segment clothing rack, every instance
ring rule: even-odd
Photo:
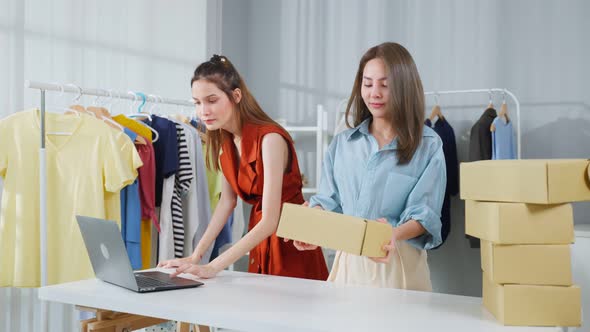
[[[490,102],[492,99],[492,93],[501,93],[510,97],[514,102],[516,106],[516,125],[517,147],[517,159],[521,159],[521,124],[520,107],[520,103],[516,96],[510,91],[504,88],[492,88],[490,89],[480,89],[458,90],[437,91],[425,92],[425,95],[432,95],[436,96],[450,94],[458,94],[481,93],[485,93],[489,94]]]
[[[65,85],[27,80],[25,83],[25,88],[40,90],[41,121],[39,158],[40,164],[40,242],[41,268],[41,286],[47,286],[47,258],[46,254],[47,238],[47,207],[46,203],[47,191],[46,166],[45,135],[46,136],[45,120],[46,110],[46,92],[51,91],[75,93],[80,97],[84,95],[102,97],[133,100],[134,101],[141,100],[144,104],[148,102],[162,104],[191,107],[195,106],[192,102],[188,101],[165,98],[156,95],[131,92],[118,92],[110,90],[91,88],[82,88],[71,84]],[[41,326],[46,326],[47,309],[44,303],[41,306]]]

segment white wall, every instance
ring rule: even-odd
[[[340,101],[349,95],[359,58],[367,48],[384,41],[396,41],[407,47],[416,61],[426,90],[439,90],[502,87],[513,91],[521,101],[523,158],[587,158],[590,154],[590,82],[590,39],[586,36],[590,28],[590,2],[579,0],[564,2],[544,0],[497,1],[493,0],[472,1],[466,0],[441,1],[337,0],[316,1],[310,0],[249,0],[247,4],[234,0],[224,0],[223,46],[234,61],[249,64],[241,71],[247,73],[246,80],[264,109],[275,118],[284,118],[293,124],[312,124],[315,118],[315,104],[322,103],[335,113]],[[440,292],[481,296],[481,279],[478,250],[469,248],[464,236],[463,203],[455,198],[452,203],[452,232],[445,246],[439,250],[430,252],[430,262],[435,290]],[[488,95],[441,97],[442,111],[455,129],[460,160],[467,160],[468,132],[487,104]],[[296,136],[302,166],[315,182],[313,140]],[[590,209],[587,203],[575,204],[576,223],[590,222]],[[240,19],[234,24],[226,24],[227,16],[234,6],[241,6],[231,17]],[[514,118],[514,106],[509,104],[510,113]],[[499,104],[502,98],[497,96],[494,101]]]
[[[102,1],[46,0],[0,0],[0,47],[3,51],[0,56],[0,115],[20,110],[25,107],[38,106],[38,92],[22,88],[25,79],[66,83],[71,82],[81,86],[127,91],[132,90],[158,94],[171,98],[189,99],[190,95],[189,83],[194,66],[206,58],[206,1],[177,0],[174,4],[161,0]],[[53,103],[56,98],[51,97],[49,102]]]
[[[222,0],[222,32],[221,36],[222,46],[221,53],[229,58],[250,87],[249,62],[250,42],[249,38],[250,16],[250,12],[251,0]]]

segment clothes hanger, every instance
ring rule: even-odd
[[[96,96],[93,102],[93,105],[86,108],[85,111],[91,115],[95,118],[104,122],[111,127],[119,131],[124,131],[124,128],[120,124],[116,122],[111,118],[110,114],[106,108],[99,106],[99,100],[100,96]],[[102,90],[106,92],[106,90]]]
[[[439,95],[437,94],[434,95],[435,103],[435,104],[432,109],[429,119],[430,120],[432,125],[434,125],[434,121],[437,117],[439,118],[437,119],[444,120],[444,116],[442,114],[441,109],[439,105]]]
[[[74,97],[70,103],[71,105],[68,107],[72,110],[76,111],[80,113],[83,113],[91,115],[94,117],[95,116],[92,112],[87,111],[85,107],[79,104],[81,98],[83,94],[83,92],[82,88],[72,83],[69,83],[65,85],[68,86],[73,87],[78,90],[78,94]]]
[[[489,96],[489,103],[487,107],[488,109],[491,108],[493,109],[494,108],[493,101],[492,91],[491,88],[488,92]]]
[[[170,115],[165,112],[155,113],[157,111],[161,111],[161,108],[155,103],[161,102],[162,104],[164,100],[163,97],[162,97],[158,95],[154,95],[156,102],[154,103],[153,104],[149,111],[150,114],[156,114],[160,117],[166,118],[169,119],[170,117]]]
[[[506,114],[507,110],[507,107],[505,99],[505,91],[504,89],[503,96],[503,102],[501,106],[501,111],[498,117],[502,117],[505,116],[507,121],[507,119],[508,119]],[[496,131],[496,127],[494,123],[493,122],[490,126],[490,132],[494,132]],[[490,95],[490,105],[488,105],[488,109],[491,108],[493,108],[493,106],[491,98],[491,89],[489,93]]]
[[[186,113],[186,111],[183,105],[178,105],[178,111],[177,113],[173,115],[173,118],[182,123],[187,124],[190,122],[190,118]]]
[[[68,107],[66,107],[55,104],[56,105],[48,105],[47,108],[49,110],[55,110],[64,112],[64,114],[71,114],[75,115],[79,117],[80,113],[79,112]],[[52,83],[60,86],[60,93],[57,98],[62,98],[65,94],[65,92],[64,85],[56,82]]]
[[[140,145],[147,145],[147,143],[148,143],[146,138],[138,134],[135,139],[134,143]],[[109,107],[112,111],[114,106],[113,101],[114,99],[112,90],[108,90],[110,99],[109,100]],[[135,122],[142,123],[138,121],[137,121]]]
[[[108,94],[108,101],[105,102],[105,104],[103,108],[111,109],[112,112],[114,110],[115,100],[114,92],[113,91],[109,89],[110,90],[105,90]],[[141,135],[138,134],[133,142],[138,145],[146,145],[147,143],[147,139]],[[113,121],[115,123],[121,127],[124,132],[125,127],[111,117],[104,121],[106,122],[110,122],[109,120]],[[117,95],[117,101],[121,100],[121,95]],[[140,123],[142,123],[138,121],[134,122]],[[121,116],[125,117],[124,115]]]
[[[154,113],[154,110],[158,110],[159,109],[158,104],[159,102],[163,102],[163,98],[160,96],[151,94],[147,97],[152,99],[151,104],[152,105],[147,106],[147,113],[151,115],[155,114]]]
[[[498,117],[504,119],[506,124],[510,122],[510,120],[507,113],[507,106],[505,98],[506,91],[504,89],[503,96],[503,100]],[[495,124],[493,122],[490,127],[490,131],[493,132],[495,132],[496,128]]]
[[[126,116],[133,118],[146,117],[150,122],[152,121],[152,117],[147,113],[143,113],[141,112],[141,108],[145,103],[145,95],[143,95],[143,102],[138,108],[137,112],[133,114],[135,102],[139,99],[139,94],[132,91],[128,91],[128,94],[132,95],[134,98],[130,106],[130,114]]]
[[[70,108],[62,107],[52,107],[52,109],[55,109],[65,111],[64,115],[65,114],[73,114],[77,116],[78,118],[80,117],[80,113],[78,110]],[[45,135],[60,136],[69,136],[73,135],[73,132],[58,132],[46,131]],[[62,97],[65,93],[64,85],[59,84],[60,86],[60,90],[61,92],[59,96]],[[82,95],[82,91],[78,86],[79,94],[78,96],[74,98],[74,100],[78,101],[81,95]]]
[[[92,106],[87,107],[88,111],[92,112],[98,117],[102,116],[103,117],[111,118],[111,116],[109,112],[106,108],[99,105],[99,102],[100,96],[97,95],[94,100]],[[101,90],[103,91],[109,93],[105,90]]]
[[[497,116],[503,117],[506,121],[506,123],[510,122],[508,115],[507,111],[508,112],[506,100],[506,91],[504,88],[503,95],[503,101],[501,106],[499,115]]]
[[[129,114],[128,117],[135,119],[135,118],[140,117],[146,117],[151,123],[152,119],[152,118],[149,113],[144,113],[140,112],[139,113],[140,109],[138,106],[138,113]],[[157,131],[152,127],[145,123],[141,121],[136,121],[139,123],[147,127],[154,135],[152,142],[153,143],[157,142],[159,138],[159,135]],[[132,111],[136,100],[138,100],[138,94],[132,91],[128,91],[128,94],[130,94],[134,96],[134,100],[132,102],[130,106],[130,111]],[[144,100],[142,105],[145,104],[146,98],[145,94],[141,93],[141,96],[142,94]]]

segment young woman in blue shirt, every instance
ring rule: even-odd
[[[388,254],[385,258],[372,258],[337,252],[328,280],[340,284],[386,287],[428,291],[432,290],[426,250],[437,246],[441,241],[441,210],[446,183],[445,162],[441,140],[433,130],[424,126],[424,92],[417,68],[409,52],[400,44],[387,42],[370,48],[361,59],[345,114],[349,129],[337,135],[331,143],[323,161],[323,169],[318,193],[310,199],[309,206],[388,223],[394,227],[393,238],[384,247]],[[317,247],[294,240],[294,245],[300,250],[311,250]],[[351,127],[349,119],[353,120]]]

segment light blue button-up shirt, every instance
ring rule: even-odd
[[[398,158],[396,152],[398,142],[397,138],[380,149],[374,136],[369,133],[370,117],[356,127],[342,132],[334,138],[327,151],[323,163],[323,169],[318,193],[310,198],[310,206],[320,205],[326,210],[369,219],[386,218],[394,227],[413,219],[418,221],[426,230],[425,234],[407,241],[412,245],[420,249],[429,249],[441,244],[441,212],[446,184],[446,169],[441,138],[430,128],[424,126],[422,141],[410,162],[404,165],[398,165]]]

